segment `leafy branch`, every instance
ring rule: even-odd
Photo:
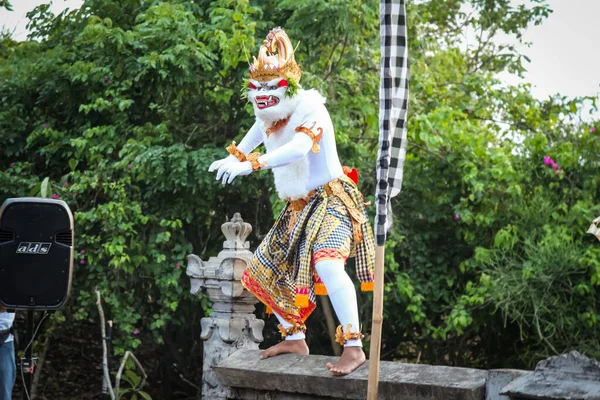
[[[9,0],[0,0],[0,8],[4,8],[9,11],[13,11],[12,5],[11,4]]]

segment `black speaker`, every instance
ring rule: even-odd
[[[65,201],[41,198],[12,198],[6,200],[0,209],[0,305],[5,308],[19,310],[54,310],[63,306],[67,300],[70,291],[73,266],[73,216]]]

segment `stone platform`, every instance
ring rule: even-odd
[[[222,383],[236,389],[235,399],[365,399],[367,391],[368,362],[351,374],[343,377],[334,377],[326,368],[326,363],[335,361],[336,357],[312,355],[283,355],[264,360],[259,360],[260,350],[240,350],[216,366],[216,375]],[[485,390],[487,371],[475,369],[400,363],[383,361],[380,366],[379,400],[432,400],[436,399],[459,400],[482,400],[485,396]],[[260,397],[259,393],[269,392],[269,397]]]

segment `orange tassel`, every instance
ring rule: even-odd
[[[307,308],[309,305],[308,295],[302,294],[296,294],[295,301],[295,306],[301,308]]]
[[[273,314],[273,311],[271,307],[267,305],[266,308],[266,313],[269,315]]]
[[[328,293],[326,288],[324,284],[322,283],[316,283],[315,286],[315,294],[318,295],[327,295]]]
[[[361,291],[365,292],[370,291],[374,291],[374,282],[372,281],[370,282],[361,282]]]

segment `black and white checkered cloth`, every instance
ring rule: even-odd
[[[380,246],[385,244],[386,234],[392,222],[391,209],[388,201],[400,192],[402,184],[403,169],[406,153],[406,133],[405,124],[408,106],[408,46],[407,37],[405,0],[380,0],[381,78],[380,84],[379,141],[377,168],[376,211],[375,230],[376,244]]]

